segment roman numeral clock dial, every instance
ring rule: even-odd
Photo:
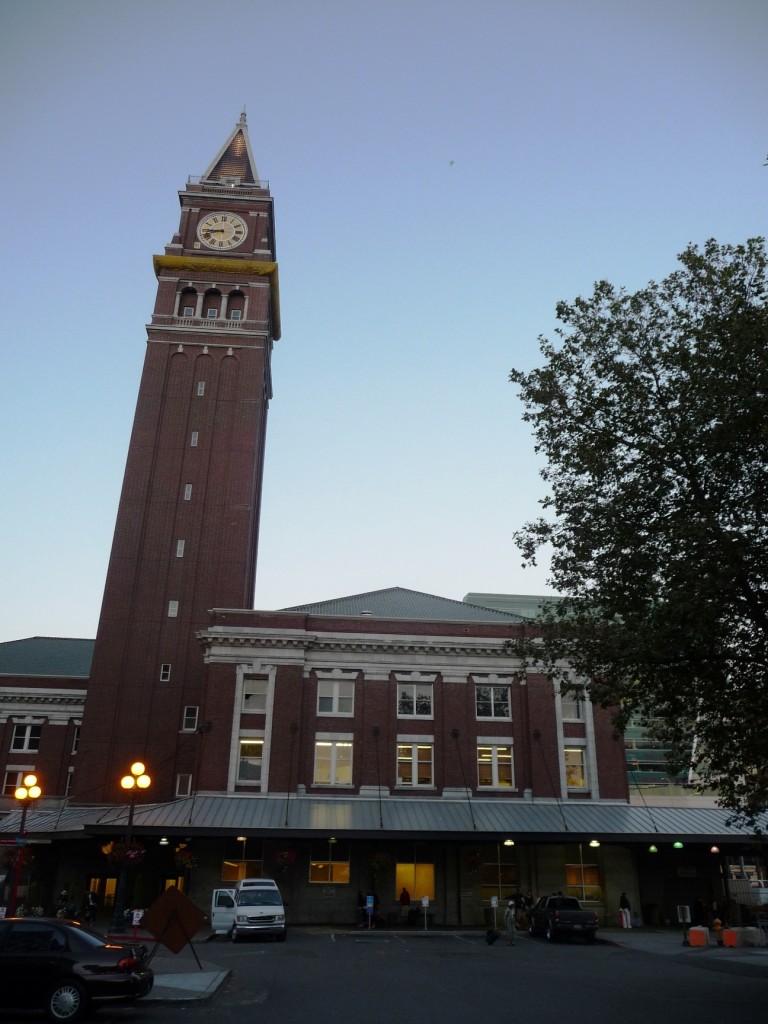
[[[247,235],[247,227],[245,221],[238,216],[231,213],[218,212],[210,214],[198,223],[197,230],[197,236],[201,243],[208,248],[216,250],[228,250],[239,246],[245,239]]]

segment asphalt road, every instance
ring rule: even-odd
[[[204,959],[233,972],[210,1004],[138,1005],[100,1009],[96,1021],[102,1024],[212,1024],[319,1024],[330,1020],[337,1024],[391,1024],[392,1020],[426,1024],[476,1024],[481,1022],[562,1021],[573,1024],[764,1024],[768,1002],[768,959],[752,967],[710,968],[694,956],[658,956],[609,944],[560,943],[553,945],[521,935],[515,947],[507,947],[504,937],[490,947],[481,935],[435,934],[327,933],[293,932],[286,943],[255,942],[236,945],[220,940],[204,945]],[[10,1019],[0,1012],[0,1024]]]

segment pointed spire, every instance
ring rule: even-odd
[[[259,179],[248,135],[245,106],[237,124],[202,177],[202,181],[220,182],[224,179],[236,179],[240,182],[250,184],[258,183]]]

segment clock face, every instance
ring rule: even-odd
[[[231,213],[219,212],[207,215],[197,226],[197,235],[202,244],[209,248],[217,250],[227,250],[235,248],[243,242],[247,235],[247,227],[245,221],[238,216]]]

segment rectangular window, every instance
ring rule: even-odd
[[[239,752],[238,783],[256,784],[261,782],[263,748],[264,740],[250,738],[239,740]]]
[[[161,664],[159,678],[161,682],[166,682],[170,680],[171,676],[171,663],[165,663]]]
[[[205,385],[206,387],[205,381],[197,381],[197,395],[201,397],[205,395]]]
[[[187,732],[191,732],[197,730],[199,707],[197,706],[185,706],[183,712],[182,731]]]
[[[352,784],[352,761],[353,745],[351,741],[329,740],[316,740],[315,745],[314,778],[314,785],[338,786],[348,786]]]
[[[583,902],[602,902],[603,897],[599,866],[595,864],[572,863],[565,866],[566,876],[566,895],[576,898]]]
[[[170,600],[168,606],[168,617],[177,617],[179,608],[179,602],[176,600]]]
[[[176,545],[176,557],[181,559],[184,555],[185,543],[185,539],[178,539]]]
[[[191,773],[179,773],[176,777],[176,797],[187,797],[191,795],[192,781],[192,777]]]
[[[186,501],[190,501],[192,496],[192,483],[188,483],[184,485],[183,500]]]
[[[476,718],[481,719],[485,718],[511,720],[510,707],[510,687],[502,685],[477,685],[475,690],[476,708]]]
[[[317,841],[313,842],[310,851],[309,878],[310,884],[341,885],[350,885],[350,857],[347,845],[334,839],[327,842]]]
[[[243,712],[265,713],[267,708],[268,679],[263,679],[246,677],[244,680],[243,697]]]
[[[478,787],[505,788],[512,788],[514,779],[513,770],[512,744],[478,744],[477,749]]]
[[[398,683],[398,717],[432,718],[432,683]]]
[[[568,789],[587,789],[587,781],[585,761],[585,750],[581,747],[567,747],[564,751],[565,760],[566,782]]]
[[[71,748],[71,754],[76,754],[78,750],[80,735],[81,725],[75,725],[74,727],[72,747]]]
[[[36,725],[15,725],[10,749],[15,752],[36,752],[39,750],[42,728],[42,726]]]
[[[194,306],[184,306],[183,309],[183,316],[190,317],[194,316]]]
[[[563,720],[570,720],[583,721],[583,702],[579,697],[565,696],[561,696],[561,711]]]
[[[353,715],[354,695],[354,682],[350,680],[335,680],[319,679],[318,684],[317,711],[318,715],[344,715],[349,716]]]
[[[497,897],[500,903],[511,895],[519,891],[519,870],[516,862],[515,847],[499,846],[493,860],[481,861],[479,868],[480,891],[482,900],[490,902],[493,896]],[[468,851],[465,855],[465,863],[468,869],[474,873],[477,869],[477,858],[483,856],[477,849]]]
[[[399,743],[397,747],[397,784],[401,786],[426,787],[433,787],[433,745],[424,743],[413,743],[405,744]]]
[[[414,909],[414,904],[420,904],[422,898],[426,896],[432,903],[435,899],[435,884],[434,863],[405,863],[397,862],[395,872],[394,900],[398,900],[403,887],[407,890],[411,898],[411,911],[415,909],[419,921],[423,920],[423,914],[417,905]]]
[[[206,313],[206,318],[211,319],[216,319],[218,314],[216,308],[210,307],[212,308],[207,308]]]
[[[231,320],[241,320],[242,314],[239,309],[233,308],[235,309],[231,309],[229,314]]]
[[[32,770],[28,768],[21,770],[6,770],[4,778],[3,795],[13,797],[17,788],[21,786],[25,773]]]
[[[191,435],[191,447],[198,447],[199,432],[194,430]]]

